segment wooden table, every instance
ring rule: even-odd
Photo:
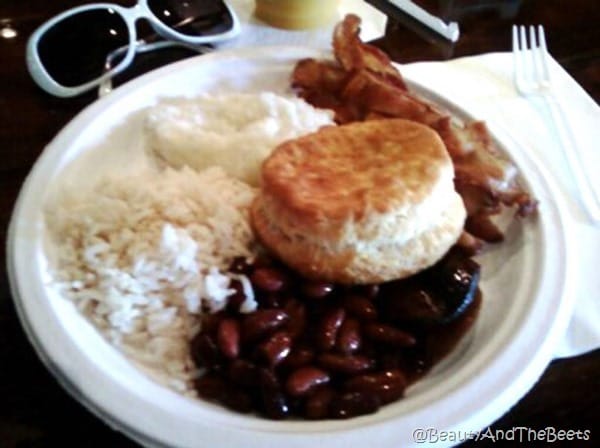
[[[375,42],[397,61],[439,60],[494,51],[507,51],[510,47],[510,24],[544,24],[553,55],[596,101],[600,101],[600,9],[593,0],[507,0],[503,1],[447,0],[417,2],[434,13],[460,22],[461,38],[455,46],[441,45],[405,20],[390,20],[385,37]],[[0,261],[0,447],[127,447],[135,444],[97,419],[63,390],[40,362],[24,334],[16,315],[8,284],[3,243]],[[0,240],[5,241],[8,221],[22,182],[45,145],[68,121],[96,97],[93,93],[73,99],[58,99],[41,92],[29,78],[24,64],[24,48],[28,35],[47,18],[67,8],[85,2],[61,0],[50,2],[43,0],[3,0],[0,10],[0,28],[16,30],[14,38],[0,38]],[[535,387],[512,409],[493,425],[492,429],[509,429],[517,426],[535,429],[593,429],[600,419],[600,395],[597,390],[600,373],[600,349],[581,356],[554,361],[547,369]],[[181,52],[164,53],[145,63],[148,68],[182,57]],[[599,446],[600,434],[592,432],[591,446]],[[471,442],[464,445],[480,445],[484,442]],[[580,442],[573,442],[573,446],[586,446]],[[130,1],[118,3],[130,5]]]

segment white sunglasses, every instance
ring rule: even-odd
[[[137,39],[136,20],[146,19],[157,34],[175,44],[191,46],[220,42],[235,37],[240,31],[239,20],[230,6],[223,0],[139,0],[135,6],[128,8],[109,3],[95,3],[70,9],[54,17],[39,27],[29,38],[26,56],[28,69],[35,82],[48,93],[62,97],[76,96],[102,84],[131,64],[137,51],[159,48],[165,45],[139,46],[145,41]]]

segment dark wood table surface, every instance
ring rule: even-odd
[[[389,21],[385,37],[375,42],[397,61],[441,60],[493,51],[510,50],[510,24],[544,24],[552,54],[598,103],[600,98],[600,8],[596,0],[456,0],[418,1],[433,13],[460,22],[461,38],[455,46],[442,43],[400,16]],[[96,418],[62,389],[38,359],[23,331],[15,312],[6,274],[5,247],[2,243],[0,264],[0,447],[134,447],[134,443]],[[62,127],[84,107],[95,99],[94,93],[72,99],[55,98],[40,91],[27,74],[24,58],[25,43],[30,33],[46,19],[65,9],[86,2],[61,0],[1,0],[0,12],[0,240],[5,241],[7,228],[12,209],[22,183],[42,149]],[[590,442],[572,442],[572,446],[600,446],[600,430],[594,428],[600,420],[600,395],[598,391],[600,372],[600,349],[580,356],[553,361],[533,389],[514,407],[492,425],[492,429],[510,429],[514,427],[592,430]],[[134,74],[188,55],[177,49],[139,61],[130,72]],[[4,30],[16,30],[16,36],[8,38]],[[469,442],[465,446],[480,445],[484,442]],[[132,5],[132,1],[120,1],[124,5]],[[520,366],[505,366],[516,371]]]

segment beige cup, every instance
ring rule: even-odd
[[[302,29],[318,27],[333,21],[340,0],[255,0],[255,16],[259,19],[270,25],[281,28],[290,29]]]

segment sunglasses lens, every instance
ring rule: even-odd
[[[38,44],[38,53],[42,63],[50,76],[61,85],[68,87],[78,86],[95,79],[102,75],[107,58],[112,54],[111,67],[116,65],[126,56],[124,51],[114,51],[129,44],[129,35],[127,25],[123,18],[113,10],[108,8],[99,8],[77,13],[58,22],[43,35]]]
[[[185,1],[169,0],[149,0],[148,5],[155,16],[166,25],[180,33],[192,37],[217,35],[229,31],[233,26],[233,20],[228,9],[222,0],[189,0]]]

